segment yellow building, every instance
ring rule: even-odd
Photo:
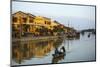
[[[18,35],[19,33],[19,36],[24,35],[26,34],[24,33],[30,33],[35,35],[39,35],[41,33],[36,31],[38,29],[43,29],[43,27],[49,30],[53,30],[54,28],[54,26],[60,26],[61,28],[61,24],[60,24],[56,21],[51,20],[50,18],[39,16],[35,16],[29,13],[25,13],[21,11],[19,11],[13,14],[12,15],[12,25],[13,29],[12,27],[13,31],[12,31],[15,38],[16,36],[15,37],[16,33]],[[50,34],[50,32],[47,33]]]
[[[13,14],[12,15],[12,27],[16,30],[13,32],[21,32],[22,36],[23,34],[23,33],[27,31],[28,32],[34,32],[34,21],[33,21],[35,16],[31,14],[22,12],[20,11],[17,12]]]
[[[52,30],[53,28],[53,26],[57,26],[59,24],[54,22],[56,21],[53,21],[49,18],[44,17],[40,16],[36,16],[34,20],[34,22],[36,25],[43,26],[47,28]]]

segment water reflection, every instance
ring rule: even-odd
[[[45,40],[29,41],[21,41],[13,42],[12,45],[13,43],[12,48],[12,55],[13,61],[11,62],[15,62],[11,64],[16,65],[21,65],[34,64],[38,64],[53,63],[69,62],[82,61],[88,61],[95,60],[95,35],[91,34],[90,35],[89,39],[88,36],[89,33],[84,33],[84,35],[81,35],[80,38],[57,38],[52,40],[52,39]]]
[[[56,39],[52,40],[48,40],[36,41],[29,41],[25,42],[27,41],[23,42],[25,41],[21,42],[23,41],[13,42],[12,53],[12,55],[15,62],[16,60],[16,63],[22,64],[20,63],[25,61],[23,60],[29,60],[34,57],[35,58],[44,58],[42,57],[47,56],[48,53],[55,48],[58,48],[61,44],[63,41],[63,39]]]

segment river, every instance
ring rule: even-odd
[[[73,62],[94,61],[96,60],[95,45],[96,44],[95,42],[96,40],[94,39],[96,39],[94,34],[91,34],[89,38],[88,35],[90,33],[86,33],[83,35],[80,34],[80,38],[75,39],[75,38],[70,39],[64,38],[58,38],[51,40],[52,39],[45,40],[29,41],[24,41],[20,42],[22,41],[14,42],[12,44],[12,65],[27,65],[34,64],[32,65],[37,64],[44,64],[59,63],[66,63]],[[64,47],[65,49],[65,53],[63,54],[59,54],[55,56],[54,57],[55,53],[55,49],[56,49],[60,52],[61,52],[61,48]]]

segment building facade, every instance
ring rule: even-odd
[[[36,16],[29,13],[25,13],[21,11],[19,11],[13,14],[12,15],[12,36],[16,38],[16,37],[20,37],[25,36],[25,37],[28,36],[44,36],[48,35],[46,36],[50,35],[54,35],[54,36],[63,34],[68,32],[68,27],[65,27],[65,26],[61,24],[56,21],[46,17],[40,16]]]

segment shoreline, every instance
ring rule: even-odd
[[[39,40],[46,40],[50,39],[61,38],[65,36],[39,36],[35,37],[28,37],[16,38],[12,38],[13,43],[15,41],[29,41],[34,40],[32,41]]]
[[[79,39],[80,38],[80,34],[77,34],[73,35],[65,35],[53,36],[36,36],[38,37],[34,36],[36,37],[29,36],[31,37],[27,37],[15,38],[12,37],[12,41],[14,42],[15,41],[29,41],[34,40],[32,41],[41,40],[50,40],[60,38],[58,39],[65,38],[70,38],[68,39],[73,38],[78,38]]]

